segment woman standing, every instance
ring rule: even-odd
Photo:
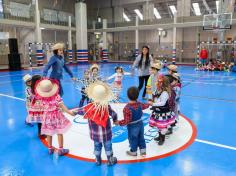
[[[142,49],[142,53],[139,55],[138,55],[133,64],[132,68],[138,68],[139,84],[138,89],[139,87],[139,92],[143,87],[144,81],[145,83],[144,90],[142,96],[143,99],[145,99],[146,92],[146,88],[148,80],[150,75],[149,70],[150,66],[153,62],[153,59],[151,55],[149,55],[149,47],[147,46],[143,46]]]
[[[52,47],[53,53],[54,54],[50,59],[48,63],[45,67],[43,72],[43,76],[46,77],[49,69],[52,67],[52,71],[49,78],[58,80],[59,84],[59,93],[61,97],[63,95],[63,91],[61,83],[61,81],[60,81],[63,77],[63,67],[68,74],[69,74],[72,79],[72,80],[76,80],[76,78],[74,78],[72,73],[70,69],[65,65],[64,56],[64,44],[62,43],[57,43]]]

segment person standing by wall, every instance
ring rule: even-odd
[[[63,95],[63,91],[61,83],[61,79],[63,79],[63,67],[68,74],[69,74],[73,81],[77,79],[73,76],[73,74],[69,68],[65,65],[64,56],[64,44],[62,43],[57,43],[52,47],[53,53],[54,55],[52,56],[46,66],[44,67],[43,76],[46,77],[49,69],[52,67],[52,71],[49,78],[58,80],[60,88],[59,93],[61,97]]]
[[[138,55],[133,64],[132,69],[137,68],[138,68],[139,83],[138,90],[139,88],[139,92],[143,87],[144,84],[144,89],[142,96],[143,99],[147,99],[145,98],[146,94],[146,88],[148,80],[150,75],[149,70],[150,66],[153,62],[153,58],[152,57],[149,53],[149,47],[147,46],[143,46],[142,49],[142,53],[139,55]],[[144,83],[144,81],[145,82],[145,86]]]
[[[203,46],[200,52],[200,59],[201,63],[203,66],[207,64],[206,63],[208,56],[208,52],[204,46]]]

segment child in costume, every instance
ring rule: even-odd
[[[26,105],[27,113],[29,113],[29,109],[30,103],[32,99],[32,95],[31,84],[32,76],[28,74],[27,74],[23,77],[23,81],[24,81],[26,86],[25,91],[26,101]],[[27,117],[25,120],[25,124],[32,127],[33,125],[27,121]]]
[[[150,105],[152,105],[152,109],[151,107],[152,113],[149,121],[149,125],[152,127],[156,127],[158,130],[159,136],[154,139],[154,140],[158,141],[158,145],[162,145],[165,141],[165,136],[168,130],[168,127],[175,122],[175,116],[173,108],[171,105],[172,104],[174,100],[173,99],[172,92],[170,87],[169,78],[165,76],[161,75],[158,76],[157,91],[155,95],[154,102],[150,101],[149,102]]]
[[[149,106],[148,104],[144,104],[137,101],[139,94],[139,89],[136,87],[130,87],[127,92],[127,95],[130,101],[129,102],[123,109],[124,119],[119,121],[115,122],[116,125],[124,126],[127,125],[128,135],[129,144],[130,148],[126,153],[131,156],[137,156],[137,150],[139,147],[140,151],[140,155],[144,156],[146,155],[146,145],[144,137],[144,127],[142,119],[143,111],[142,113],[143,110],[148,108]]]
[[[180,80],[180,75],[177,73],[175,73],[172,75],[173,77],[174,78],[172,83],[171,84],[172,89],[174,90],[176,95],[175,100],[176,104],[175,105],[175,114],[178,122],[178,117],[180,110],[180,102],[181,88],[182,86]]]
[[[178,117],[180,109],[180,100],[181,88],[180,75],[178,73],[174,73],[172,76],[172,77],[169,78],[170,82],[171,94],[172,97],[170,98],[174,98],[173,107],[173,109],[169,109],[175,113],[175,119],[174,123],[173,123],[169,126],[168,127],[168,133],[167,131],[166,135],[169,135],[173,133],[173,129],[172,129],[177,123],[179,119]]]
[[[159,72],[162,67],[161,62],[155,62],[157,63],[153,63],[151,66],[150,70],[150,74],[151,74],[148,80],[146,88],[148,96],[148,99],[151,100],[153,99],[153,96],[156,90],[156,86],[157,78],[159,74]]]
[[[86,92],[88,96],[91,100],[92,102],[85,106],[84,109],[84,118],[88,119],[89,128],[90,132],[90,137],[94,142],[94,152],[96,159],[96,165],[101,165],[101,156],[102,146],[104,146],[107,157],[107,161],[108,167],[117,163],[117,158],[113,156],[112,144],[111,139],[112,141],[112,136],[111,123],[109,117],[111,116],[113,120],[113,122],[117,120],[117,115],[112,109],[109,104],[109,102],[113,101],[115,97],[111,89],[107,84],[100,81],[95,81],[94,83],[88,84],[90,85],[86,88]]]
[[[124,75],[130,75],[132,74],[128,72],[124,72],[123,68],[119,66],[118,65],[115,69],[115,72],[117,73],[115,73],[109,77],[107,78],[107,82],[108,81],[114,78],[114,81],[112,86],[114,91],[115,92],[116,92],[117,99],[119,96],[119,94],[122,88],[122,82]]]
[[[175,65],[172,64],[167,66],[168,72],[167,76],[170,75],[171,75],[178,72],[177,69],[179,68]]]
[[[97,80],[101,80],[100,76],[99,75],[99,66],[97,64],[93,64],[90,68],[90,73],[89,78],[90,76],[90,82],[95,82]]]
[[[42,134],[48,135],[47,136],[48,147],[48,151],[49,155],[54,153],[54,149],[52,145],[52,136],[56,134],[57,133],[59,146],[58,155],[61,156],[66,154],[69,153],[69,150],[63,148],[63,133],[64,133],[70,128],[71,124],[71,122],[64,116],[63,111],[71,115],[72,116],[74,116],[74,113],[72,111],[68,110],[66,106],[64,105],[62,100],[59,94],[59,84],[57,80],[42,79],[36,82],[35,91],[36,98],[42,101],[43,110],[44,110],[42,121],[41,135]]]
[[[35,95],[35,85],[37,81],[41,79],[41,76],[39,75],[34,75],[33,77],[32,75],[31,87],[32,93],[32,97],[29,106],[29,112],[27,117],[27,121],[31,123],[37,123],[38,129],[38,136],[41,137],[46,137],[43,135],[41,135],[41,129],[42,117],[44,112],[41,100],[37,99]]]
[[[78,79],[78,81],[80,81],[83,85],[82,89],[81,90],[82,97],[79,104],[79,107],[82,107],[84,105],[84,101],[86,100],[88,104],[89,100],[89,99],[85,92],[85,88],[89,85],[90,80],[89,77],[90,79],[89,74],[89,70],[85,70],[84,72],[84,76],[83,79]]]

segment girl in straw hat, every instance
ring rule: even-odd
[[[169,103],[171,98],[171,90],[169,80],[166,76],[160,75],[158,76],[157,91],[155,95],[154,102],[150,101],[149,102],[150,105],[152,105],[152,107],[151,109],[153,110],[149,121],[149,125],[152,127],[156,127],[158,129],[159,135],[158,137],[153,140],[159,141],[158,142],[158,144],[161,145],[164,143],[165,139],[165,135],[168,130],[168,127],[172,124],[173,124],[175,119],[175,115],[173,111],[172,111]]]
[[[148,95],[148,99],[151,100],[153,99],[153,96],[156,90],[156,86],[157,78],[159,74],[159,72],[162,67],[161,62],[159,61],[157,62],[152,64],[150,70],[150,74],[151,74],[148,80],[146,88],[148,90],[146,90]]]
[[[29,107],[29,112],[27,117],[27,121],[31,123],[37,123],[38,129],[38,136],[41,137],[45,137],[45,135],[41,135],[42,118],[44,111],[43,109],[41,100],[40,100],[36,98],[34,88],[37,81],[41,79],[41,76],[39,75],[34,75],[32,76],[31,85],[31,90],[32,96]]]
[[[101,155],[102,145],[104,146],[108,161],[107,160],[108,167],[117,163],[117,158],[113,156],[112,144],[111,139],[112,141],[112,136],[111,123],[109,117],[110,115],[112,118],[114,123],[117,119],[117,115],[112,109],[109,105],[109,102],[113,101],[115,97],[111,89],[107,84],[100,81],[95,81],[97,82],[92,83],[86,88],[86,92],[88,96],[91,100],[92,102],[84,107],[84,113],[85,111],[84,118],[88,119],[89,128],[90,132],[90,137],[94,142],[94,152],[96,159],[96,165],[101,165]]]
[[[48,148],[49,154],[50,154],[54,153],[54,149],[52,146],[52,136],[57,133],[58,138],[59,148],[58,153],[60,156],[69,153],[69,150],[63,148],[63,133],[64,133],[70,128],[71,124],[69,120],[65,117],[62,111],[62,110],[67,113],[73,116],[75,115],[72,111],[68,110],[66,106],[64,105],[62,100],[59,94],[59,85],[57,81],[56,80],[42,79],[36,83],[35,90],[36,97],[42,101],[44,112],[42,120],[42,126],[41,133],[47,135]]]
[[[61,83],[61,79],[63,78],[63,67],[68,74],[69,74],[73,81],[77,79],[73,76],[73,74],[70,69],[66,66],[63,56],[64,58],[64,44],[62,43],[56,43],[52,48],[54,54],[50,59],[46,66],[45,67],[43,72],[43,76],[46,77],[49,70],[52,66],[52,71],[50,75],[51,80],[52,79],[56,79],[59,83],[59,88],[60,88],[59,92],[61,96],[63,95],[63,91]]]

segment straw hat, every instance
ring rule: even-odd
[[[160,62],[155,62],[157,63],[153,63],[151,66],[151,68],[154,68],[159,70],[163,67],[162,66]]]
[[[170,64],[172,65],[167,66],[168,69],[172,71],[177,71],[177,67],[178,68],[176,65]]]
[[[53,50],[63,49],[64,48],[64,44],[62,43],[55,43],[57,44],[53,45],[52,50],[55,51]]]
[[[32,76],[28,74],[26,74],[23,78],[24,82],[27,82],[31,80],[32,78]]]
[[[99,66],[97,64],[93,64],[90,68],[90,72],[91,71],[95,68],[97,68],[99,71]]]
[[[95,81],[95,82],[88,85],[88,87],[86,87],[85,91],[89,98],[95,103],[97,103],[103,106],[104,105],[109,105],[107,104],[115,99],[115,96],[111,89],[109,85],[103,82],[99,81]]]
[[[43,79],[37,82],[35,88],[36,86],[35,90],[36,94],[40,96],[41,97],[46,98],[51,97],[57,94],[58,94],[59,90],[59,86],[56,80]]]
[[[180,74],[176,73],[172,74],[172,76],[173,77],[178,80],[180,79]]]

